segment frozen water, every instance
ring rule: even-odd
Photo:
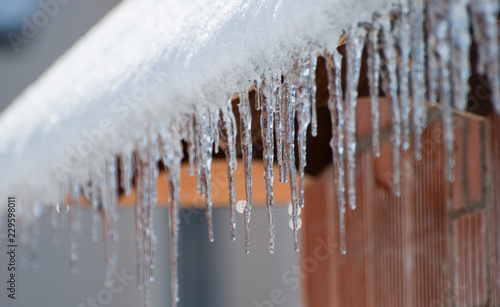
[[[81,226],[78,220],[79,203],[81,195],[90,201],[93,212],[92,238],[97,240],[101,225],[107,266],[106,282],[109,286],[116,263],[118,188],[128,195],[136,182],[137,198],[135,213],[138,287],[144,290],[145,306],[150,306],[150,284],[154,279],[157,236],[155,223],[156,185],[159,159],[163,162],[169,184],[172,290],[172,306],[179,301],[178,268],[180,171],[185,141],[190,174],[197,177],[197,190],[205,199],[209,241],[213,241],[211,169],[212,155],[220,149],[226,154],[230,212],[230,238],[235,239],[235,213],[237,209],[234,176],[237,164],[237,135],[239,130],[244,170],[246,199],[242,201],[245,220],[245,252],[249,252],[250,221],[252,205],[252,102],[260,115],[266,199],[269,221],[269,252],[274,251],[273,167],[276,153],[280,183],[289,181],[291,192],[291,220],[296,250],[299,250],[300,208],[304,207],[304,186],[308,126],[315,137],[318,132],[316,101],[316,69],[318,52],[322,52],[327,62],[329,106],[332,122],[332,147],[338,203],[341,253],[346,254],[345,230],[346,194],[350,208],[356,208],[356,113],[362,52],[366,44],[374,152],[379,157],[379,82],[389,103],[392,120],[392,147],[394,192],[401,195],[400,149],[409,149],[411,126],[415,133],[415,159],[422,158],[422,133],[426,125],[426,101],[442,106],[446,155],[446,179],[454,180],[453,107],[462,112],[467,108],[468,79],[473,69],[489,78],[495,111],[500,111],[500,83],[497,17],[499,6],[496,0],[458,0],[451,3],[443,0],[423,0],[394,1],[316,1],[314,5],[296,0],[275,5],[274,1],[187,1],[127,0],[59,60],[35,83],[19,96],[11,107],[0,115],[0,169],[9,176],[0,177],[0,195],[21,194],[20,210],[23,214],[21,241],[36,250],[37,220],[43,205],[55,206],[51,216],[52,240],[57,243],[59,230],[69,226],[71,268],[76,270],[78,239]],[[344,29],[347,40],[345,101],[341,83],[342,55],[336,50],[338,39]],[[480,58],[477,67],[469,67],[469,51],[471,42],[470,25]],[[228,101],[239,90],[239,129]],[[136,15],[146,16],[144,22],[128,23]],[[256,102],[250,101],[248,90],[254,87]],[[427,36],[424,40],[424,22]]]

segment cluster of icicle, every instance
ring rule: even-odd
[[[409,148],[409,131],[414,130],[415,159],[421,159],[421,134],[426,125],[426,103],[433,105],[439,101],[442,109],[446,155],[446,176],[449,181],[454,180],[453,131],[452,106],[461,113],[467,108],[468,81],[470,74],[469,52],[472,39],[477,42],[479,54],[478,73],[487,75],[490,82],[494,109],[500,111],[499,57],[497,16],[499,7],[496,0],[455,0],[451,1],[431,0],[424,6],[424,0],[410,0],[396,3],[388,15],[374,14],[372,22],[356,25],[346,31],[347,69],[345,93],[342,93],[341,80],[342,55],[337,51],[322,53],[327,62],[329,101],[332,123],[332,137],[331,144],[336,172],[336,186],[338,198],[341,254],[346,254],[344,216],[347,203],[352,210],[356,208],[355,174],[357,89],[363,48],[366,47],[373,131],[372,145],[375,156],[379,157],[379,122],[378,91],[380,82],[391,107],[394,184],[394,193],[400,195],[400,152]],[[156,181],[159,174],[157,164],[161,159],[169,182],[171,245],[172,307],[179,301],[177,268],[179,229],[179,200],[181,165],[183,154],[182,141],[186,142],[191,175],[196,175],[198,192],[205,198],[209,240],[213,241],[211,186],[211,170],[212,154],[221,148],[226,155],[227,162],[231,240],[235,239],[235,205],[234,174],[237,164],[235,147],[238,127],[229,101],[222,107],[201,107],[188,117],[171,121],[168,127],[149,127],[144,137],[136,140],[129,153],[107,159],[102,165],[91,168],[85,180],[70,179],[62,188],[61,205],[67,195],[72,196],[68,211],[71,268],[76,269],[77,259],[77,239],[80,227],[78,219],[80,190],[91,201],[94,214],[93,239],[97,241],[98,225],[102,218],[107,266],[106,282],[109,282],[116,264],[117,222],[117,200],[119,186],[128,195],[131,191],[134,176],[137,185],[136,232],[138,286],[144,290],[145,305],[150,306],[150,284],[154,277],[156,244],[157,240],[155,226]],[[269,252],[274,252],[273,167],[276,152],[279,182],[290,182],[295,250],[298,250],[298,212],[304,205],[304,174],[307,130],[310,125],[313,137],[317,134],[316,93],[315,69],[318,49],[316,45],[306,58],[290,59],[292,70],[286,71],[277,68],[274,74],[264,76],[250,84],[256,92],[255,101],[249,101],[248,88],[244,87],[239,92],[239,133],[243,158],[246,190],[245,225],[245,251],[249,253],[249,227],[252,204],[252,160],[251,109],[253,105],[260,111],[266,200],[269,220]],[[51,219],[54,230],[65,225],[56,212]],[[299,187],[295,186],[296,170],[295,143],[298,147]],[[424,28],[426,24],[427,38],[425,42]],[[472,24],[472,38],[468,31]]]

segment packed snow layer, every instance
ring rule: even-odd
[[[371,20],[373,12],[385,9],[389,1],[315,1],[314,6],[305,1],[184,1],[129,0],[120,5],[78,42],[32,85],[26,89],[0,117],[0,195],[13,195],[43,203],[55,203],[59,197],[58,174],[62,174],[84,171],[88,165],[105,157],[132,149],[132,142],[144,132],[144,124],[162,123],[168,126],[171,119],[189,116],[196,108],[205,105],[224,105],[229,97],[264,74],[287,68],[290,57],[297,57],[312,47],[334,49],[343,30],[362,21]]]

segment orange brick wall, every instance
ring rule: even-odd
[[[347,254],[341,256],[338,249],[325,260],[318,261],[319,265],[303,282],[305,306],[498,306],[500,302],[500,266],[498,262],[500,250],[500,167],[500,117],[483,118],[468,116],[455,116],[455,134],[456,180],[450,184],[446,182],[444,171],[444,152],[442,136],[442,125],[440,121],[429,124],[423,135],[423,159],[418,162],[413,159],[413,147],[402,153],[402,197],[396,197],[392,191],[392,166],[391,143],[389,138],[382,142],[380,159],[375,158],[370,147],[360,148],[357,158],[356,186],[357,190],[357,209],[346,211]],[[301,216],[303,220],[302,235],[302,260],[315,257],[314,251],[319,239],[339,241],[337,197],[335,193],[335,169],[331,164],[306,191],[306,207]]]

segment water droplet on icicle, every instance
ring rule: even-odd
[[[245,181],[246,201],[244,210],[245,224],[245,252],[249,254],[249,243],[250,227],[249,229],[250,222],[252,203],[252,178],[251,174],[252,170],[252,146],[251,125],[252,119],[251,110],[248,97],[248,92],[243,89],[239,94],[239,100],[240,102],[238,106],[240,115],[240,135],[245,177]],[[256,92],[256,96],[258,96],[257,91]]]

